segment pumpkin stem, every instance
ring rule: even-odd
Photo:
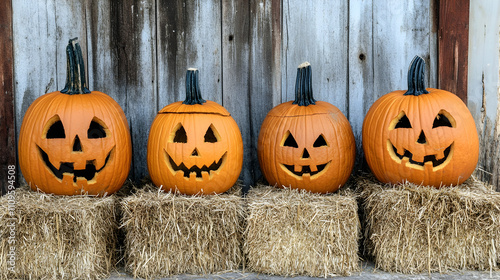
[[[307,61],[298,66],[297,73],[295,89],[295,99],[293,104],[297,104],[300,106],[307,106],[311,104],[315,104],[315,99],[313,98],[312,83],[312,73],[311,66]]]
[[[183,104],[193,105],[196,104],[202,104],[206,102],[201,96],[201,93],[199,88],[198,75],[199,71],[197,69],[193,68],[189,68],[187,71],[186,76],[186,98]]]
[[[78,38],[70,39],[68,45],[66,49],[67,57],[67,75],[65,88],[59,92],[71,95],[76,94],[80,94],[91,93],[87,87],[85,75],[85,68],[84,64],[81,50],[80,46],[78,42]]]
[[[418,96],[422,94],[427,94],[430,93],[426,90],[424,81],[425,75],[425,62],[421,56],[415,56],[411,63],[408,73],[408,91],[403,95],[411,95]]]

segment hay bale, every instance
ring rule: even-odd
[[[393,186],[383,185],[371,177],[364,176],[358,179],[357,185],[363,204],[365,231],[365,247],[374,258],[377,267],[386,271],[403,273],[440,272],[469,269],[476,270],[489,270],[497,268],[500,258],[500,193],[495,192],[492,187],[471,178],[458,187],[438,189],[406,183]]]
[[[114,196],[99,198],[84,196],[57,196],[34,192],[25,187],[15,190],[15,197],[4,196],[0,198],[0,279],[101,279],[107,277],[114,267],[117,224],[115,214],[116,200]]]
[[[130,196],[123,199],[121,203],[123,213],[122,226],[125,232],[125,256],[126,270],[135,277],[150,278],[164,277],[186,273],[195,274],[204,274],[237,269],[241,266],[243,259],[241,250],[242,238],[242,223],[244,215],[242,199],[239,190],[220,195],[198,196],[187,196],[170,192],[164,192],[150,185]]]
[[[246,223],[244,250],[247,260],[246,264],[248,270],[261,273],[288,276],[304,275],[318,277],[327,277],[337,275],[347,275],[360,270],[358,252],[358,240],[360,236],[360,225],[358,217],[356,196],[345,188],[332,195],[323,195],[291,189],[279,189],[268,186],[259,186],[250,190],[247,196],[248,205]]]

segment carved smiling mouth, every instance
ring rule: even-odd
[[[183,176],[186,178],[190,178],[190,173],[195,173],[197,178],[203,178],[202,173],[206,172],[210,177],[213,173],[218,171],[225,161],[227,153],[226,151],[221,158],[217,161],[213,160],[215,161],[209,166],[203,165],[201,168],[195,165],[189,168],[183,163],[180,163],[178,166],[175,162],[167,152],[165,152],[168,158],[168,162],[173,171],[174,174],[179,171],[183,172]]]
[[[84,178],[88,181],[92,180],[98,172],[100,172],[107,164],[110,157],[111,153],[114,149],[114,148],[109,152],[105,160],[104,165],[100,169],[96,169],[95,160],[87,160],[85,169],[77,169],[75,170],[73,166],[73,162],[61,162],[59,168],[54,167],[49,159],[48,154],[41,149],[41,148],[37,146],[40,152],[42,158],[45,164],[58,179],[62,180],[65,173],[73,176],[73,182],[77,183],[76,182],[77,178]]]
[[[295,167],[296,166],[292,165],[281,164],[282,168],[284,167],[285,169],[291,173],[296,176],[301,177],[306,174],[308,174],[311,178],[321,173],[326,170],[329,165],[331,161],[328,162],[320,165],[316,165],[316,171],[311,171],[311,169],[309,165],[303,165],[300,172],[295,171]]]
[[[388,142],[388,146],[390,146],[389,151],[394,155],[401,161],[405,158],[409,159],[407,163],[423,167],[428,162],[432,162],[433,169],[434,168],[439,167],[445,163],[446,163],[448,159],[452,153],[452,149],[453,143],[444,150],[444,155],[441,159],[437,159],[435,154],[431,155],[424,156],[424,158],[423,162],[416,161],[412,159],[413,155],[411,152],[405,149],[403,155],[402,155],[397,152],[397,148],[389,141]]]

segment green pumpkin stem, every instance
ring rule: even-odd
[[[198,104],[202,104],[206,102],[201,96],[200,88],[199,87],[198,76],[199,72],[197,69],[193,68],[189,68],[187,71],[186,76],[186,98],[183,104],[192,105]]]
[[[297,73],[295,89],[295,99],[293,104],[297,104],[300,106],[307,106],[315,103],[316,100],[313,98],[312,81],[312,73],[311,66],[307,61],[298,66]]]
[[[66,49],[67,59],[67,73],[66,84],[63,90],[59,91],[62,93],[71,95],[76,94],[82,94],[91,93],[87,87],[85,75],[85,68],[84,64],[81,50],[80,46],[78,42],[78,38],[74,38],[70,39],[68,45]]]
[[[411,63],[408,73],[408,91],[403,95],[411,95],[418,96],[422,94],[426,94],[430,93],[426,90],[424,81],[425,79],[425,61],[419,56],[415,56]]]

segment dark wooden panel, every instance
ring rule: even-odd
[[[0,61],[0,145],[0,164],[1,168],[0,181],[0,192],[2,195],[6,193],[8,185],[7,175],[8,175],[8,165],[16,165],[15,121],[14,116],[14,103],[13,66],[13,62],[12,7],[11,0],[0,1],[0,54],[2,54],[2,58]]]
[[[468,66],[469,22],[469,0],[440,0],[439,5],[439,36],[438,40],[439,52],[439,66],[438,75],[439,83],[438,88],[446,90],[454,93],[467,103],[467,88]]]
[[[187,68],[195,68],[199,69],[201,93],[204,99],[213,101],[221,104],[222,100],[221,33],[221,0],[205,1],[180,0],[170,1],[157,1],[157,58],[158,80],[158,110],[173,102],[184,100],[185,96],[185,77]]]
[[[102,50],[110,60],[110,64],[104,64],[100,61],[95,61],[99,66],[94,67],[94,76],[110,71],[114,73],[113,81],[116,87],[110,88],[108,94],[112,95],[121,95],[119,99],[129,122],[133,148],[133,158],[130,176],[135,180],[139,180],[147,176],[147,142],[150,126],[157,112],[157,87],[156,64],[156,8],[154,0],[143,1],[137,0],[128,0],[124,1],[110,1],[109,19],[103,18],[108,24],[109,40]],[[101,81],[105,84],[108,81]]]
[[[223,71],[223,104],[233,116],[238,124],[242,134],[244,146],[244,160],[243,169],[240,177],[247,186],[254,184],[260,176],[260,171],[257,156],[257,141],[261,123],[269,110],[274,106],[280,103],[281,79],[281,1],[277,0],[269,1],[238,1],[222,0],[222,31],[223,53],[222,65]]]

